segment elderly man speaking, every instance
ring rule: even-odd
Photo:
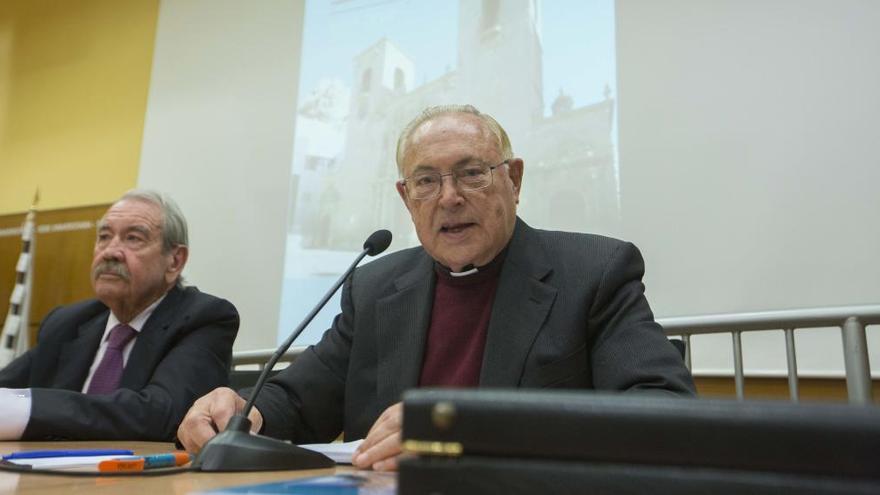
[[[523,180],[524,161],[514,157],[507,134],[493,118],[467,105],[428,108],[404,129],[398,141],[399,195],[410,212],[421,246],[385,256],[358,269],[344,284],[341,313],[321,340],[270,381],[257,399],[249,419],[262,433],[300,443],[331,441],[342,431],[348,441],[366,437],[352,460],[357,467],[381,470],[395,469],[401,448],[401,394],[407,389],[421,386],[559,388],[662,391],[685,395],[694,394],[693,382],[681,358],[657,324],[644,295],[642,258],[633,244],[595,235],[545,231],[531,228],[515,215]],[[244,400],[229,389],[218,389],[194,403],[177,434],[189,451],[196,451],[244,407]]]
[[[99,222],[91,272],[92,284],[97,298],[55,309],[43,319],[36,346],[0,371],[0,387],[15,387],[0,390],[0,439],[121,439],[170,440],[185,412],[196,398],[216,387],[227,384],[232,346],[240,321],[236,310],[229,302],[181,285],[181,273],[188,259],[187,222],[174,202],[158,193],[137,190],[129,192],[111,206]]]

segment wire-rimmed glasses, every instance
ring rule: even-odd
[[[443,173],[428,170],[416,172],[410,176],[400,181],[405,187],[408,197],[413,200],[426,200],[438,196],[442,188],[443,177],[452,176],[455,184],[462,191],[475,191],[489,187],[493,180],[493,170],[503,165],[508,164],[510,160],[505,160],[496,165],[488,165],[484,163],[477,163],[467,164],[454,168],[451,172]]]

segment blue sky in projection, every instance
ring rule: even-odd
[[[337,78],[352,86],[352,58],[384,36],[392,41],[417,63],[416,85],[433,80],[456,67],[458,2],[447,0],[344,2],[319,1],[308,1],[305,8],[305,19],[299,101],[303,101],[320,79]],[[545,114],[561,88],[574,99],[575,107],[602,100],[605,84],[616,89],[614,18],[614,0],[549,0],[540,3],[542,26]]]

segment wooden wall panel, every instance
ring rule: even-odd
[[[98,205],[38,212],[36,216],[36,231],[32,295],[29,322],[31,345],[35,340],[37,330],[44,316],[54,307],[93,297],[89,274],[95,237],[95,225],[110,205]],[[24,220],[25,214],[0,215],[0,318],[5,318],[8,311],[9,298],[15,282],[15,267],[21,248],[20,234],[11,231],[21,225]]]
[[[799,378],[799,395],[801,401],[824,401],[847,402],[846,380],[841,378]],[[788,382],[786,378],[746,377],[744,384],[744,395],[747,400],[755,399],[760,400],[789,400]],[[700,397],[711,398],[736,398],[735,383],[733,377],[704,376],[696,376],[695,380]],[[880,403],[880,380],[873,380],[872,384],[874,403]]]

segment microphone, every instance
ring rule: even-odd
[[[206,443],[193,462],[192,468],[203,471],[261,471],[315,469],[335,467],[335,462],[322,454],[276,439],[250,433],[251,422],[247,417],[253,406],[255,399],[263,387],[273,367],[294,341],[344,282],[366,255],[374,256],[386,250],[391,243],[392,235],[390,231],[382,229],[374,232],[365,241],[362,251],[289,337],[284,341],[267,362],[241,413],[233,416],[228,423],[226,429]]]
[[[392,235],[390,231],[384,229],[378,230],[371,234],[364,243],[363,248],[367,255],[374,256],[383,252],[388,248],[392,240]],[[361,256],[358,261],[363,257]]]

